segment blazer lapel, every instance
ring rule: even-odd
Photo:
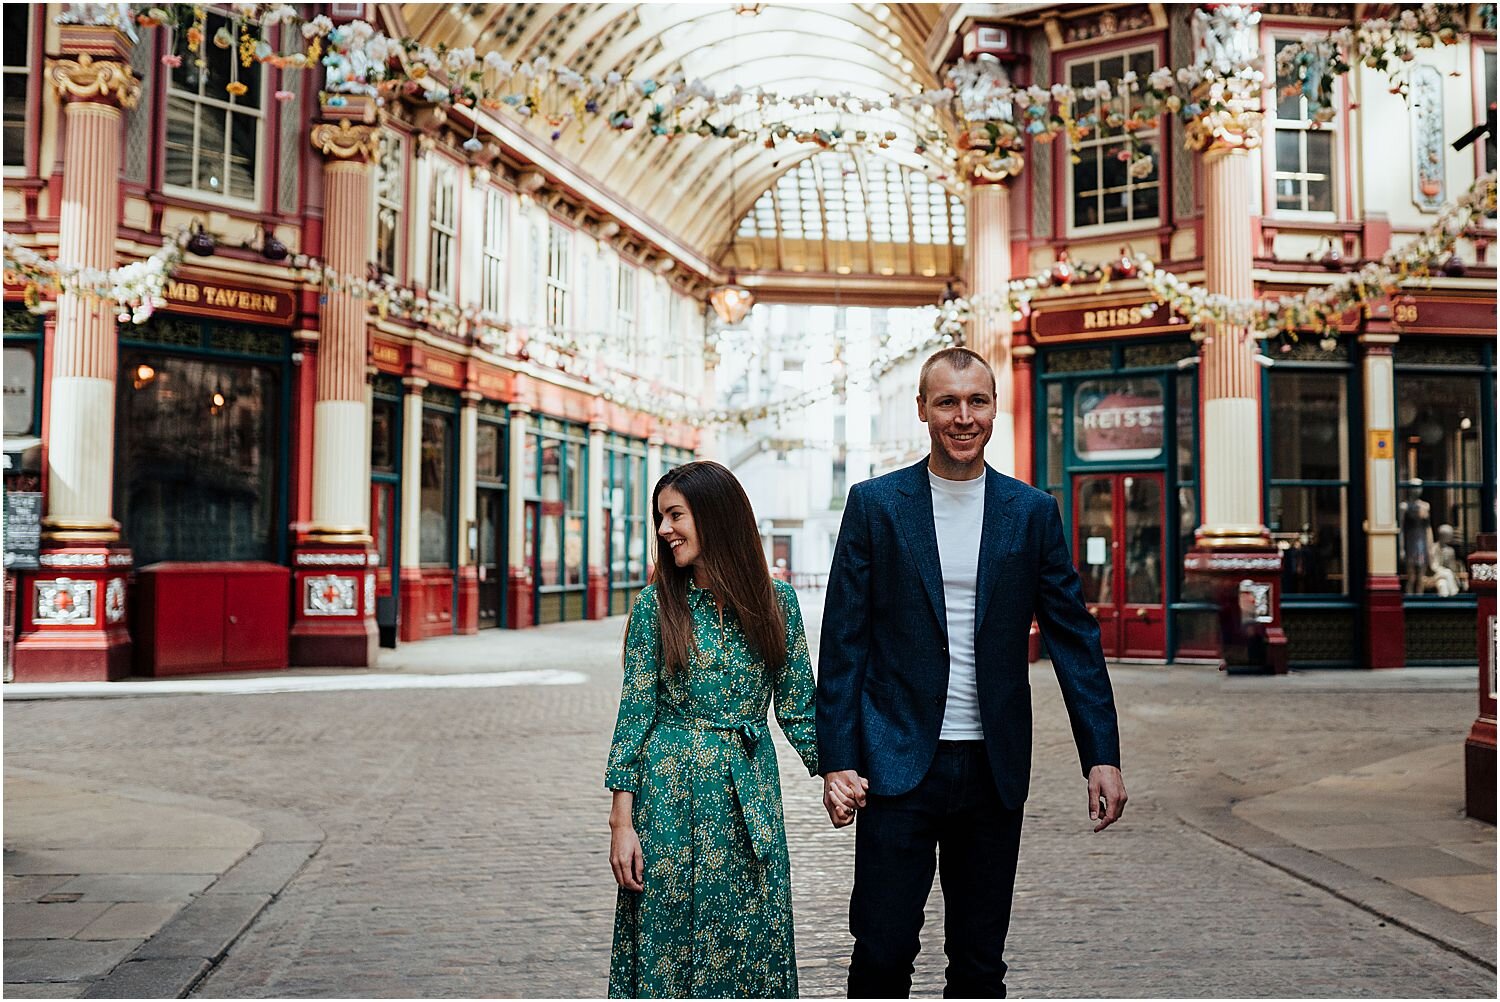
[[[907,470],[908,474],[897,487],[909,500],[896,519],[901,535],[930,601],[946,641],[947,626],[940,558],[937,543],[931,493],[925,459]]]
[[[998,473],[986,464],[986,484],[976,590],[975,625],[976,639],[995,588],[1004,556],[1008,552],[1014,529],[1014,520],[1009,509],[1010,494]]]

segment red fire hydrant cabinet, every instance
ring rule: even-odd
[[[283,669],[288,666],[290,573],[287,567],[265,562],[165,562],[147,566],[138,571],[136,630],[137,671],[157,676],[227,671]]]

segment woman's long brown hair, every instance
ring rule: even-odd
[[[774,674],[785,666],[787,655],[785,624],[763,551],[752,506],[741,484],[726,467],[711,461],[697,461],[671,469],[659,481],[653,493],[652,510],[655,527],[660,528],[662,517],[658,504],[661,492],[669,487],[679,492],[687,503],[696,530],[699,553],[695,568],[677,567],[669,545],[657,534],[656,580],[664,670],[669,676],[689,665],[696,646],[688,598],[688,581],[696,575],[696,585],[711,588],[715,596],[738,616],[748,644]]]

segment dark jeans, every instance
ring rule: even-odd
[[[945,998],[1005,998],[1003,949],[1010,916],[1023,813],[1001,804],[982,741],[941,742],[929,772],[913,790],[894,798],[870,795],[856,822],[855,882],[850,907],[851,931],[855,938],[847,991],[850,998],[908,998],[920,933],[935,868],[939,870],[945,905],[944,928],[947,959]]]

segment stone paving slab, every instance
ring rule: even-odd
[[[154,935],[168,921],[182,909],[179,903],[141,903],[131,902],[112,905],[98,918],[75,934],[73,938],[85,940],[102,940],[123,939],[144,940]]]
[[[130,873],[135,874],[210,874],[216,876],[233,866],[245,854],[241,848],[176,849],[167,854],[155,849],[112,849],[95,847],[87,849],[45,850],[19,850],[5,860],[6,873],[16,875],[65,874],[69,875]]]

